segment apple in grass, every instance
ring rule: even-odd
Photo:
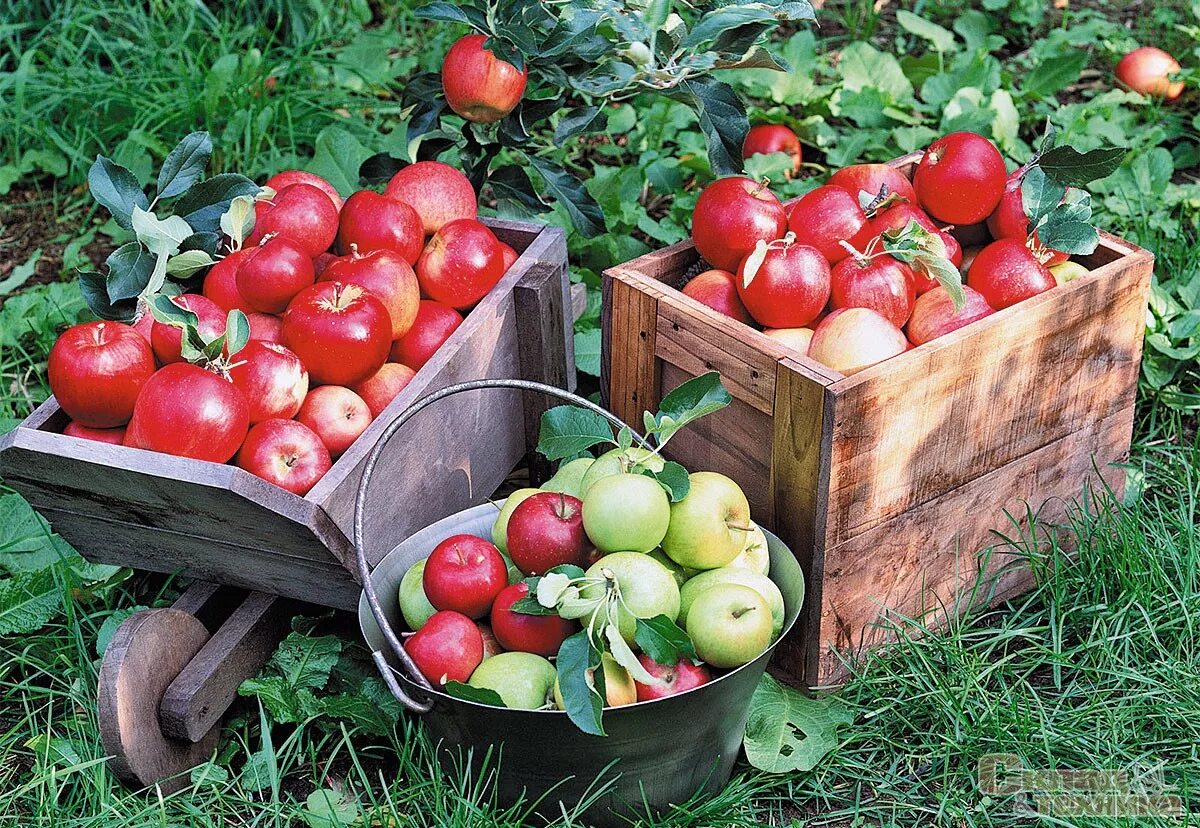
[[[382,250],[360,253],[353,245],[351,253],[331,263],[321,275],[319,281],[334,281],[361,286],[381,301],[388,310],[391,321],[391,339],[400,338],[411,328],[417,314],[420,298],[420,292],[415,273],[410,264],[394,251]]]
[[[827,181],[828,185],[840,187],[848,192],[857,200],[861,192],[869,192],[873,198],[879,195],[882,187],[886,186],[888,191],[911,203],[916,203],[916,195],[910,181],[901,173],[888,164],[858,164],[843,168],[833,173]]]
[[[705,664],[697,665],[686,659],[682,659],[674,665],[659,664],[644,653],[640,653],[637,657],[643,668],[652,676],[659,679],[660,683],[648,685],[636,682],[636,696],[638,701],[651,701],[686,692],[709,682],[712,678],[711,673]]]
[[[378,417],[415,376],[414,370],[402,364],[389,362],[384,364],[375,374],[360,382],[349,387],[366,402],[373,418]]]
[[[346,451],[371,423],[372,417],[368,407],[362,398],[349,389],[341,386],[327,385],[310,390],[304,399],[296,418],[319,436],[333,458],[337,458]]]
[[[424,242],[424,226],[416,210],[407,203],[386,197],[370,190],[361,190],[351,195],[346,201],[341,212],[337,237],[338,250],[345,256],[356,248],[361,255],[378,250],[390,250],[396,253],[409,265],[414,265],[421,253]]]
[[[327,194],[319,188],[307,183],[296,183],[277,191],[264,213],[256,218],[254,233],[255,238],[265,238],[273,235],[288,239],[311,258],[319,255],[331,246],[337,234],[339,222],[339,210]]]
[[[425,592],[431,604],[439,609],[453,610],[474,619],[482,618],[488,614],[495,599],[508,584],[508,572],[503,557],[495,546],[484,539],[465,534],[449,536],[438,544],[428,557],[422,581]]]
[[[909,348],[909,342],[901,330],[876,311],[865,308],[843,308],[830,314],[816,328],[809,349],[809,357],[847,376],[902,353]]]
[[[576,624],[557,615],[532,615],[515,612],[511,609],[512,605],[529,594],[529,586],[522,581],[505,587],[498,595],[493,603],[490,615],[491,628],[498,642],[506,650],[527,652],[549,657],[556,655],[563,641],[575,631]]]
[[[520,102],[526,87],[528,72],[526,66],[518,70],[516,66],[501,59],[484,46],[487,36],[480,34],[469,34],[456,41],[444,57],[441,71],[442,83],[447,103],[454,112],[469,121],[480,123],[494,123],[509,114]]]
[[[984,247],[976,256],[968,273],[967,282],[970,287],[979,292],[989,305],[997,310],[1005,308],[1055,287],[1056,283],[1052,274],[1022,242],[1012,239],[1000,239]]]
[[[786,238],[768,245],[762,257],[749,256],[739,266],[736,282],[739,296],[754,320],[765,327],[782,328],[805,327],[824,310],[830,295],[830,267],[826,259],[816,248],[796,242],[791,232]]]
[[[266,419],[252,426],[234,460],[238,466],[267,481],[300,496],[305,495],[331,467],[332,459],[321,438],[304,424],[291,419]]]
[[[620,590],[621,600],[616,612],[618,629],[623,639],[633,647],[637,618],[647,619],[662,615],[672,619],[677,618],[679,613],[680,591],[672,572],[649,556],[640,552],[617,552],[603,556],[585,571],[585,578],[591,581],[580,589],[582,599],[597,599],[603,597],[612,583]]]
[[[827,185],[819,187],[803,196],[793,205],[789,214],[788,229],[795,234],[795,241],[816,248],[830,265],[835,265],[848,255],[848,250],[841,245],[844,241],[861,250],[872,238],[869,222],[856,197],[840,187]]]
[[[1183,92],[1185,84],[1182,80],[1171,81],[1171,77],[1181,71],[1181,66],[1169,53],[1156,47],[1142,46],[1128,53],[1118,63],[1115,73],[1120,84],[1140,94],[1172,101],[1180,97]]]
[[[952,296],[941,286],[918,298],[906,330],[910,341],[915,345],[923,344],[992,314],[994,310],[978,292],[969,286],[963,286],[965,301],[961,308],[955,309]]]
[[[384,194],[387,198],[406,203],[416,211],[422,223],[424,235],[432,235],[449,222],[458,219],[474,219],[477,214],[476,194],[469,180],[461,171],[443,162],[428,160],[408,165],[400,170],[390,179]]]
[[[507,555],[507,527],[512,514],[519,505],[530,497],[543,490],[535,488],[522,488],[516,490],[505,499],[493,524],[491,532],[492,541],[501,553]]]
[[[460,311],[468,309],[480,301],[497,283],[505,273],[504,258],[497,239],[490,229],[475,219],[458,219],[443,226],[428,242],[416,263],[416,274],[422,294]]]
[[[451,681],[466,683],[483,660],[484,648],[482,634],[472,619],[456,611],[438,611],[428,618],[421,628],[405,640],[403,646],[427,680],[436,687],[440,687]]]
[[[765,181],[760,183],[745,177],[726,177],[713,182],[706,187],[697,200],[692,217],[692,238],[700,255],[715,268],[735,272],[744,258],[753,251],[758,241],[769,241],[782,237],[787,225],[787,216],[778,198],[769,190]]]
[[[663,551],[678,564],[691,569],[706,570],[725,566],[743,550],[750,530],[750,506],[743,491],[733,480],[718,472],[691,472],[689,493],[683,499],[669,506],[669,525],[661,543]]]
[[[437,611],[429,601],[425,594],[422,582],[426,559],[421,559],[412,564],[405,572],[400,584],[398,597],[400,610],[408,629],[415,632],[421,628]]]
[[[269,419],[289,419],[296,416],[304,402],[309,389],[309,376],[299,358],[286,347],[273,343],[251,340],[235,356],[233,365],[228,371],[229,376],[235,386],[242,390],[248,400],[251,425]]]
[[[562,464],[556,471],[553,476],[540,487],[542,491],[561,492],[582,499],[583,493],[583,480],[595,461],[593,457],[580,457]]]
[[[668,530],[672,509],[672,505],[661,485],[654,479],[645,475],[624,473],[608,476],[598,481],[587,490],[582,503],[582,523],[588,539],[602,552],[648,552],[660,544]],[[510,543],[512,542],[512,528],[510,524]]]
[[[700,659],[717,668],[736,668],[752,661],[763,653],[772,641],[773,620],[768,602],[758,591],[738,583],[727,582],[714,585],[698,594],[691,605],[686,618],[686,628]]]
[[[702,272],[688,282],[682,290],[684,294],[721,313],[745,324],[752,325],[754,321],[739,297],[734,274],[727,271],[714,269]]]
[[[750,127],[743,145],[743,159],[748,159],[756,154],[787,153],[792,159],[792,173],[798,173],[802,165],[802,148],[798,137],[792,129],[783,124],[760,124]]]
[[[412,326],[406,334],[393,342],[390,352],[390,360],[404,364],[417,372],[427,362],[463,322],[463,316],[457,311],[442,303],[423,299],[420,303]]]
[[[638,701],[636,684],[630,673],[616,661],[610,653],[604,652],[601,656],[601,666],[606,696],[604,706],[609,708],[629,705]],[[554,688],[554,700],[556,708],[560,710],[566,710],[557,679]]]
[[[756,591],[766,600],[771,616],[771,629],[772,641],[781,632],[785,619],[785,606],[783,596],[777,585],[768,577],[762,573],[743,567],[726,566],[702,572],[688,580],[681,589],[680,619],[686,624],[691,607],[704,592],[718,585],[731,583],[746,586]]]
[[[585,495],[596,482],[605,477],[623,473],[640,473],[644,468],[658,473],[665,467],[665,459],[651,450],[640,446],[632,446],[627,449],[616,448],[603,453],[588,466],[580,482],[580,489]]]
[[[558,492],[540,492],[523,500],[510,515],[506,532],[507,554],[520,570],[527,574],[543,574],[553,567],[568,564],[579,566],[585,563],[589,537],[585,535],[582,515],[583,505],[578,498]]]

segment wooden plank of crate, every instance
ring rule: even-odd
[[[825,550],[820,630],[804,643],[818,649],[822,684],[840,681],[846,673],[834,649],[851,654],[889,639],[888,629],[876,623],[892,609],[899,618],[917,618],[928,610],[936,614],[924,621],[938,625],[946,621],[939,608],[953,608],[961,604],[991,605],[1020,593],[1030,586],[1032,576],[1021,554],[1003,547],[996,531],[1014,539],[1027,532],[1026,506],[1036,511],[1043,526],[1063,523],[1069,501],[1079,501],[1086,481],[1098,482],[1096,472],[1119,495],[1123,491],[1124,471],[1117,465],[1127,458],[1134,412],[1131,406],[1058,439],[834,547]],[[983,591],[972,593],[982,563],[976,551],[999,545],[986,560]],[[1020,529],[1004,514],[1006,510],[1025,528]]]
[[[658,324],[658,299],[662,292],[661,287],[640,274],[611,269],[604,274],[602,286],[602,399],[609,410],[636,429],[642,426],[644,410],[656,410],[661,397],[660,374],[656,358],[656,336]]]
[[[876,526],[914,506],[931,499],[1070,433],[1083,421],[1099,419],[1132,406],[1140,364],[1146,298],[1153,258],[1143,251],[1124,256],[1108,250],[1112,262],[1082,278],[1035,297],[832,385],[835,403],[827,544],[829,548]]]
[[[238,688],[244,680],[257,674],[286,634],[292,613],[293,604],[274,595],[251,591],[164,690],[159,708],[159,721],[166,736],[189,742],[199,742],[218,723],[237,695]]]

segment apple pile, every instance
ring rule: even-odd
[[[49,384],[69,422],[65,434],[218,463],[231,462],[293,493],[304,495],[397,395],[463,321],[463,315],[495,286],[518,255],[477,219],[476,194],[464,173],[438,161],[422,161],[403,168],[390,180],[384,194],[362,189],[344,200],[328,181],[308,172],[289,170],[269,178],[254,204],[251,232],[244,242],[236,231],[224,239],[227,252],[205,274],[201,293],[150,296],[147,311],[132,325],[100,320],[75,326],[58,337],[49,357]]]
[[[629,446],[564,462],[543,487],[519,489],[502,502],[489,539],[462,534],[446,538],[405,573],[399,589],[400,610],[410,631],[403,646],[429,682],[461,697],[519,708],[572,710],[573,703],[559,668],[572,657],[568,650],[584,634],[604,643],[591,665],[588,682],[602,691],[603,707],[614,707],[676,695],[709,682],[721,670],[736,668],[757,658],[781,634],[785,600],[770,576],[766,537],[751,520],[747,499],[735,481],[713,472],[687,474],[687,494],[673,503],[655,476],[669,466],[655,450]],[[656,635],[647,638],[643,628],[653,625]],[[664,650],[663,639],[677,642]]]
[[[691,234],[698,252],[711,268],[695,276],[682,288],[685,294],[848,376],[1047,290],[1088,271],[1065,254],[1041,244],[1022,200],[1021,184],[1029,165],[1009,175],[1000,152],[990,140],[971,132],[948,134],[928,146],[911,180],[885,164],[858,164],[836,171],[825,183],[785,207],[765,183],[742,177],[726,177],[705,187],[694,208]],[[743,152],[794,151],[785,126],[756,127]],[[952,230],[978,225],[976,236],[991,236],[991,243],[964,251]]]

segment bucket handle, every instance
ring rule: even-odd
[[[366,497],[377,462],[392,437],[421,410],[445,398],[464,392],[487,389],[511,389],[534,392],[560,399],[598,414],[618,429],[630,428],[625,422],[589,400],[554,386],[529,380],[511,379],[490,379],[464,382],[447,386],[420,399],[389,423],[367,457],[356,493],[353,524],[353,540],[359,575],[368,605],[386,641],[398,660],[406,677],[424,690],[433,690],[432,686],[418,668],[389,623],[371,580],[364,540],[364,525]],[[398,682],[381,648],[371,653],[376,666],[393,696],[412,712],[424,713],[432,709],[432,702],[413,699]],[[636,441],[649,448],[649,443],[631,427]]]

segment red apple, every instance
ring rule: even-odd
[[[144,338],[129,326],[114,322],[101,320],[76,325],[63,332],[56,340],[49,354],[47,369],[50,388],[65,413],[80,424],[93,428],[112,428],[126,424],[136,409],[136,402],[156,371],[154,355]]]
[[[1024,208],[1021,190],[1022,178],[1015,173],[1008,180],[1004,193],[996,209],[987,219],[987,227],[993,239],[1009,238],[1025,243],[1030,239],[1029,220]],[[1032,235],[1036,251],[1035,255],[1048,267],[1061,263],[1069,258],[1065,253],[1042,247],[1035,231]]]
[[[338,282],[320,282],[304,290],[293,300],[283,318],[283,343],[298,355],[308,370],[314,383],[348,385],[356,383],[375,373],[387,359],[390,346],[391,319],[387,309],[379,299],[360,286]]]
[[[218,261],[210,268],[203,281],[202,294],[226,312],[235,308],[249,313],[252,309],[238,290],[236,280],[237,269],[255,248],[245,248],[233,252]]]
[[[744,177],[727,177],[713,182],[705,188],[696,202],[692,219],[692,237],[701,256],[715,268],[734,272],[745,257],[751,253],[759,240],[772,241],[781,238],[787,226],[787,216],[780,201],[767,187],[766,182],[760,183]]]
[[[812,327],[800,327],[796,328],[764,328],[763,333],[775,340],[803,354],[807,355],[814,331]]]
[[[479,621],[475,621],[476,626],[479,630],[483,641],[484,653],[484,660],[504,652],[504,648],[500,644],[493,631],[490,625]]]
[[[750,127],[743,145],[743,158],[747,159],[756,154],[786,153],[791,156],[793,162],[792,173],[798,173],[802,165],[802,151],[799,139],[795,132],[784,124],[760,124]]]
[[[275,235],[258,247],[250,249],[247,256],[240,262],[236,276],[237,288],[251,309],[261,312],[275,314],[284,312],[293,298],[302,291],[313,284],[315,279],[311,256],[289,239]]]
[[[955,310],[952,298],[944,288],[940,286],[918,297],[906,330],[910,341],[915,345],[920,345],[965,326],[995,312],[982,295],[970,287],[964,285],[965,301],[961,309]]]
[[[263,184],[278,193],[284,189],[295,184],[306,184],[318,188],[327,195],[336,208],[340,209],[343,203],[343,199],[337,190],[329,181],[318,175],[303,170],[286,170],[275,174]]]
[[[576,626],[572,622],[557,615],[532,615],[514,612],[509,607],[529,594],[529,586],[523,581],[504,588],[494,600],[490,614],[491,629],[498,642],[505,650],[529,652],[548,657],[555,657],[561,644],[574,630]]]
[[[320,437],[331,457],[336,458],[345,452],[370,424],[372,415],[365,401],[351,390],[342,386],[326,385],[315,388],[308,392],[295,419],[308,427]]]
[[[410,265],[415,264],[422,251],[424,236],[422,221],[415,209],[408,204],[368,190],[361,190],[351,195],[342,207],[337,238],[339,251],[344,255],[350,253],[354,245],[361,254],[377,250],[391,250],[397,253]]]
[[[826,184],[846,189],[857,201],[861,192],[866,192],[876,198],[885,184],[889,193],[893,193],[911,203],[916,203],[916,195],[910,181],[896,169],[886,164],[857,164],[835,171]]]
[[[103,428],[94,428],[83,425],[75,421],[71,421],[64,428],[62,434],[108,444],[122,445],[125,433],[125,427]]]
[[[484,658],[484,643],[479,629],[471,619],[460,613],[451,611],[441,611],[433,614],[418,631],[407,638],[403,646],[425,678],[436,686],[443,686],[450,681],[465,683]]]
[[[679,694],[703,685],[711,680],[711,674],[706,665],[696,665],[686,659],[681,659],[676,665],[666,665],[656,662],[643,652],[637,656],[639,661],[649,674],[660,680],[664,683],[651,685],[636,683],[637,701],[650,701]]]
[[[339,220],[339,209],[325,192],[314,186],[304,183],[297,183],[279,190],[270,202],[262,202],[270,205],[261,216],[256,216],[254,232],[256,238],[265,238],[274,235],[287,239],[311,258],[319,255],[330,247],[337,235]]]
[[[417,315],[411,328],[406,334],[392,343],[390,357],[392,361],[401,363],[417,371],[424,365],[463,322],[463,316],[457,311],[441,303],[431,300],[420,300]]]
[[[1023,243],[1012,239],[1000,239],[984,247],[976,256],[968,273],[967,281],[970,287],[979,292],[990,306],[996,309],[1003,309],[1054,287],[1056,283],[1052,274]]]
[[[831,273],[831,304],[834,309],[857,307],[869,308],[878,312],[898,327],[902,327],[912,313],[915,298],[913,271],[908,265],[885,253],[879,253],[872,256],[852,255],[834,266]]]
[[[830,269],[826,260],[816,248],[788,240],[771,245],[748,286],[746,282],[746,261],[739,267],[736,284],[740,298],[755,321],[764,326],[781,328],[802,327],[812,322],[825,307],[830,295]]]
[[[279,316],[257,312],[246,314],[250,330],[250,339],[265,342],[282,343],[282,320]]]
[[[458,219],[443,226],[429,241],[416,264],[416,273],[422,294],[459,310],[464,310],[473,306],[495,286],[505,272],[504,258],[495,235],[482,223],[473,219]]]
[[[880,212],[871,220],[869,234],[871,238],[881,236],[884,232],[904,230],[912,221],[916,221],[919,226],[931,232],[939,232],[940,228],[924,211],[914,204],[901,203],[888,208]]]
[[[832,266],[849,255],[840,242],[845,241],[861,250],[872,237],[869,222],[856,197],[840,187],[827,185],[818,188],[801,197],[792,207],[789,215],[788,226],[795,235],[798,242],[816,248]]]
[[[339,260],[341,257],[332,252],[327,251],[322,253],[313,259],[314,274],[319,279],[328,267],[333,263]]]
[[[172,303],[196,314],[198,319],[197,328],[202,337],[209,340],[224,333],[227,314],[213,302],[202,295],[194,294],[182,294],[171,298]],[[151,329],[151,342],[155,356],[162,365],[184,361],[181,353],[182,329],[173,325],[164,324],[155,320]]]
[[[249,407],[250,424],[270,419],[290,419],[299,412],[308,392],[309,382],[308,373],[298,357],[286,347],[273,343],[252,340],[234,356],[234,364],[228,372],[233,384],[245,394]]]
[[[509,245],[499,241],[499,244],[503,259],[505,272],[507,272],[519,257],[517,251]]]
[[[304,496],[332,466],[331,456],[318,435],[302,423],[287,419],[267,419],[251,427],[234,461],[238,466],[271,483],[300,496]]]
[[[442,83],[447,103],[454,112],[469,121],[480,123],[492,123],[503,118],[518,105],[524,93],[528,74],[527,68],[518,69],[513,65],[496,57],[492,51],[483,46],[488,37],[482,34],[470,34],[456,41],[445,56],[441,69]]]
[[[554,567],[566,564],[583,565],[589,542],[582,523],[582,503],[577,497],[557,492],[541,492],[523,500],[510,515],[506,535],[507,551],[514,564],[525,574],[541,574]]]
[[[906,351],[910,345],[901,330],[876,311],[865,308],[847,308],[833,311],[817,327],[811,341],[808,355],[815,360],[848,376]]]
[[[454,610],[475,620],[488,614],[496,597],[508,584],[508,572],[503,557],[495,546],[482,538],[465,534],[449,536],[437,545],[428,557],[423,574],[422,584],[430,604],[440,610]]]
[[[385,197],[407,203],[419,214],[426,235],[431,235],[451,221],[464,218],[475,218],[477,214],[476,194],[469,180],[462,172],[442,162],[429,160],[417,162],[403,168],[392,177],[385,190]]]
[[[363,287],[382,301],[391,317],[392,340],[402,336],[410,329],[416,316],[420,299],[420,290],[414,270],[398,253],[390,250],[380,250],[362,254],[353,249],[349,256],[343,257],[330,264],[320,277],[319,281],[338,281]]]
[[[140,315],[130,326],[138,333],[139,333],[149,345],[152,341],[152,331],[154,320],[152,314],[147,310],[143,310]]]
[[[415,375],[414,369],[399,363],[387,362],[374,375],[350,387],[366,402],[373,418],[377,417],[404,388]]]
[[[993,143],[983,136],[970,132],[954,132],[934,141],[925,152],[914,173],[913,185],[921,206],[930,216],[954,225],[967,225],[981,222],[994,211],[1003,194],[1007,173],[1003,158]]]
[[[746,324],[753,324],[753,320],[739,296],[735,276],[727,271],[712,269],[700,273],[685,285],[682,292],[692,298],[714,309],[723,314]]]
[[[1122,58],[1116,68],[1116,77],[1120,83],[1131,90],[1148,96],[1165,98],[1169,102],[1181,97],[1185,85],[1182,80],[1172,82],[1169,77],[1180,72],[1182,67],[1170,54],[1156,47],[1144,46],[1131,51]]]

